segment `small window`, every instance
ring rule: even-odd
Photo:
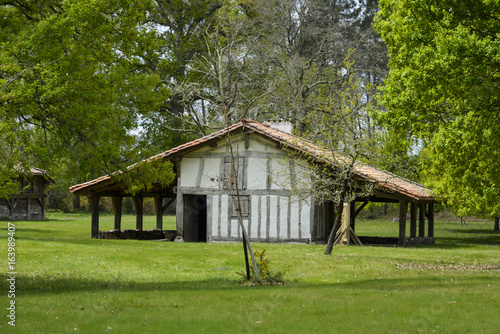
[[[249,196],[239,196],[240,202],[241,214],[243,218],[248,217],[249,217],[249,205],[250,200]],[[238,206],[237,197],[232,195],[231,200],[231,217],[234,218],[238,218],[238,210],[237,212]]]

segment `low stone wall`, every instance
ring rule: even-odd
[[[398,245],[399,239],[395,237],[372,237],[358,236],[361,241],[364,245]],[[406,238],[406,246],[427,245],[434,243],[434,238],[430,237],[418,237],[414,238]]]
[[[406,240],[406,244],[407,246],[424,245],[429,245],[434,243],[434,238],[432,237],[418,237],[414,238],[407,238]]]
[[[173,230],[160,230],[154,229],[141,231],[141,230],[126,229],[124,230],[119,230],[99,231],[98,236],[99,239],[124,239],[147,240],[158,240],[173,241],[177,235],[177,231]]]
[[[362,236],[358,236],[363,245],[397,245],[399,240],[398,238],[392,237],[376,237]]]

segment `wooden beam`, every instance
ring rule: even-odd
[[[398,244],[401,246],[405,246],[406,244],[406,223],[407,205],[407,201],[403,199],[400,200],[399,221],[399,240]]]
[[[432,202],[427,204],[428,208],[428,237],[434,237],[434,202],[433,204]]]
[[[417,230],[417,204],[415,203],[411,203],[410,206],[410,238],[416,238]]]
[[[356,210],[356,205],[355,201],[352,201],[350,204],[350,222],[350,226],[353,231],[355,230],[355,226]]]
[[[123,197],[115,196],[116,197],[112,197],[112,201],[114,214],[114,229],[119,231],[121,228],[122,209],[122,205]]]
[[[380,198],[376,197],[358,197],[357,196],[356,201],[363,202],[365,201],[377,203],[399,203],[399,199]]]
[[[176,197],[174,197],[169,200],[171,201],[169,201],[164,205],[163,206],[161,210],[162,210],[162,214],[164,214],[165,210],[176,200]]]
[[[425,235],[425,207],[426,207],[425,203],[421,203],[420,205],[419,203],[419,234],[418,232],[419,237],[424,237]]]
[[[359,208],[355,211],[354,218],[356,218],[358,214],[363,210],[361,209],[364,209],[369,202],[370,201],[364,201]]]
[[[99,208],[100,196],[89,196],[88,198],[91,208],[92,212],[91,225],[91,236],[92,238],[96,238],[98,237],[99,227]]]
[[[135,209],[136,213],[136,230],[140,230],[141,232],[143,229],[143,197],[139,196],[134,196],[133,199]]]
[[[163,205],[163,197],[159,196],[155,196],[157,197],[154,197],[155,210],[156,214],[156,229],[161,230],[163,230]]]

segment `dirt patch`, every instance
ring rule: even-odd
[[[424,263],[407,263],[403,264],[396,264],[397,269],[422,270],[432,270],[453,271],[472,272],[483,271],[496,270],[500,270],[500,264],[489,264],[467,263],[452,263],[444,264],[436,263],[438,264]]]

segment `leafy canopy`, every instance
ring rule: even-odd
[[[75,179],[94,177],[121,168],[124,163],[136,160],[131,130],[137,126],[137,109],[152,108],[157,103],[154,90],[160,78],[148,72],[131,71],[139,60],[137,46],[142,34],[137,22],[144,20],[149,6],[149,1],[77,0],[72,1],[1,1],[0,6],[0,123],[3,139],[0,143],[0,151],[7,152],[2,158],[1,164],[7,169],[21,161],[48,169],[62,164],[67,165]],[[9,176],[4,173],[0,176],[5,183]]]
[[[500,125],[500,71],[500,2],[490,0],[471,0],[467,1],[449,0],[420,1],[414,0],[381,0],[376,26],[387,46],[390,54],[389,75],[381,92],[381,101],[388,111],[379,114],[379,120],[400,133],[408,132],[423,142],[426,161],[426,176],[429,184],[444,198],[455,207],[460,215],[477,214],[492,216],[500,216],[500,175],[496,172],[500,167],[500,139],[497,135]]]

